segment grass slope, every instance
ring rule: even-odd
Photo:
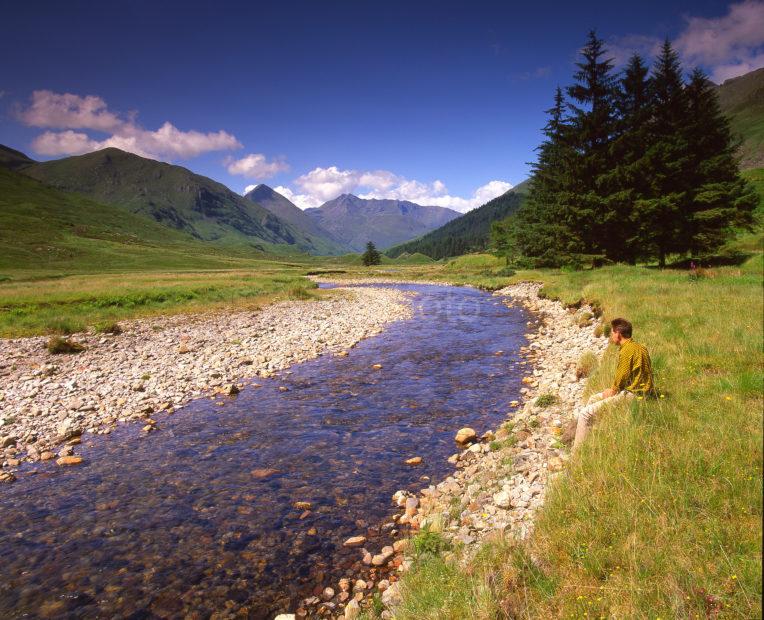
[[[185,233],[167,228],[150,219],[99,203],[79,195],[55,190],[27,177],[0,166],[0,276],[46,271],[55,272],[93,272],[156,269],[232,268],[246,264],[246,255],[236,256],[199,241]]]
[[[131,317],[224,308],[254,307],[272,300],[311,297],[314,284],[303,277],[308,263],[276,261],[250,251],[239,255],[196,240],[186,233],[169,229],[149,218],[96,202],[77,194],[59,191],[0,166],[0,337],[14,337],[45,333],[67,333]]]
[[[416,239],[390,248],[385,254],[394,257],[404,253],[421,253],[436,259],[464,254],[470,252],[485,250],[489,243],[491,223],[505,218],[515,212],[521,204],[528,191],[528,181],[525,181],[506,193],[471,211]]]
[[[754,187],[759,196],[759,203],[754,213],[756,222],[752,231],[744,231],[739,234],[737,238],[729,242],[725,247],[731,251],[750,252],[759,252],[764,251],[764,168],[758,168],[741,171],[741,175]]]
[[[35,162],[23,153],[16,150],[0,144],[0,166],[13,170],[31,165]]]
[[[285,253],[306,252],[318,253],[318,248],[300,231],[279,219],[265,208],[236,194],[223,185],[181,167],[147,159],[112,147],[91,153],[51,161],[35,163],[20,169],[23,173],[62,191],[80,193],[100,203],[120,207],[130,212],[148,216],[167,227],[185,232],[201,240],[212,242],[221,247]]]
[[[720,105],[722,109],[729,118],[733,132],[743,140],[739,151],[742,169],[759,168],[764,166],[764,67],[739,77],[725,81],[717,90]]]

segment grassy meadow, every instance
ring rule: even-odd
[[[145,272],[91,275],[75,275],[6,282],[0,283],[0,337],[17,337],[41,334],[69,334],[92,328],[105,329],[119,320],[162,314],[189,313],[225,309],[251,309],[280,300],[313,298],[316,294],[315,284],[288,267],[251,270],[174,272]]]

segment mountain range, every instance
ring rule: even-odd
[[[306,209],[305,213],[352,251],[363,251],[368,241],[372,241],[377,247],[383,249],[423,234],[459,217],[460,213],[450,209],[434,206],[423,206],[407,201],[388,199],[363,199],[351,194],[343,194],[318,208]]]
[[[155,161],[113,148],[52,161],[36,162],[20,151],[0,145],[1,194],[0,207],[2,258],[12,262],[68,260],[79,254],[110,261],[125,255],[125,247],[145,246],[146,257],[166,247],[193,249],[194,256],[212,256],[210,264],[219,264],[220,257],[305,253],[329,256],[362,251],[369,240],[392,256],[420,253],[435,259],[487,248],[491,223],[515,212],[528,192],[526,182],[465,215],[445,208],[389,199],[365,199],[346,193],[314,209],[302,210],[267,185],[259,185],[243,197],[223,185],[180,166]],[[733,131],[741,138],[740,158],[747,177],[760,180],[764,157],[764,68],[725,82],[717,88],[721,110],[728,116]]]
[[[252,190],[245,194],[245,198],[263,207],[283,221],[293,226],[307,235],[309,239],[318,240],[319,244],[325,249],[324,254],[341,254],[347,252],[348,248],[330,232],[322,227],[315,219],[311,217],[284,196],[263,183],[259,184]]]
[[[169,242],[201,244],[212,252],[223,251],[233,255],[306,253],[320,255],[338,255],[362,250],[369,239],[383,248],[426,232],[459,215],[454,211],[438,207],[423,207],[406,201],[386,200],[366,200],[346,194],[310,212],[301,210],[289,200],[266,185],[259,185],[242,197],[221,184],[182,167],[149,159],[114,148],[108,148],[83,155],[42,162],[35,161],[19,151],[0,145],[0,167],[4,172],[2,179],[7,189],[0,217],[14,215],[6,223],[10,235],[5,239],[10,257],[10,245],[23,242],[12,234],[12,225],[19,225],[19,207],[23,204],[24,228],[45,230],[52,217],[51,205],[61,202],[65,221],[73,230],[91,230],[96,205],[101,205],[104,217],[98,218],[100,235],[111,229],[119,239],[130,226],[147,233],[153,244],[161,230],[167,231]],[[74,204],[88,205],[78,210]],[[124,222],[117,222],[122,213]]]
[[[112,147],[83,155],[44,162],[36,162],[15,169],[59,191],[78,193],[103,204],[118,207],[135,214],[146,216],[169,228],[182,231],[201,241],[212,242],[221,247],[241,247],[261,251],[278,251],[279,246],[289,246],[298,251],[320,254],[326,250],[321,240],[308,238],[302,231],[283,221],[261,206],[233,192],[223,185],[182,167],[144,158]]]

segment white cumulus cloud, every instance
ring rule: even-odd
[[[325,200],[306,194],[296,193],[286,186],[277,186],[273,189],[288,199],[301,209],[316,208],[325,202]]]
[[[87,134],[70,130],[58,132],[47,131],[35,138],[32,143],[33,150],[37,153],[48,156],[73,155],[81,154],[93,151],[99,148],[97,141],[91,140]]]
[[[322,201],[330,200],[344,193],[349,193],[355,190],[359,185],[361,173],[353,170],[341,170],[334,165],[327,168],[318,167],[294,180],[294,184],[305,194],[316,198]],[[366,173],[366,181],[371,183],[371,173]]]
[[[698,66],[704,68],[714,82],[721,83],[727,79],[741,75],[764,66],[764,3],[760,0],[745,0],[730,5],[726,15],[713,18],[686,16],[683,28],[673,43],[686,69],[690,69]],[[633,53],[638,53],[644,57],[653,58],[659,53],[663,40],[657,36],[630,34],[608,40],[608,56],[613,58],[617,66],[623,65]]]
[[[107,132],[115,129],[124,123],[116,114],[108,111],[106,102],[102,98],[95,96],[80,96],[68,93],[57,93],[46,90],[37,90],[32,93],[30,106],[19,113],[20,119],[27,125],[37,127],[76,129],[89,129]]]
[[[49,129],[33,140],[32,147],[39,154],[52,156],[81,154],[108,147],[116,147],[143,156],[158,159],[182,159],[191,158],[207,152],[240,148],[241,144],[233,135],[222,130],[216,132],[182,131],[168,121],[155,130],[148,130],[137,124],[131,116],[124,118],[108,109],[106,102],[98,96],[81,96],[69,93],[57,93],[45,90],[33,91],[29,106],[18,111],[18,117],[25,125]],[[108,134],[106,138],[98,139],[82,130],[88,130]]]
[[[477,207],[511,189],[512,185],[506,181],[494,180],[479,187],[468,197],[455,196],[450,194],[445,184],[439,180],[428,183],[406,178],[386,170],[361,171],[330,166],[316,168],[294,180],[293,184],[297,190],[282,186],[274,188],[301,208],[317,207],[325,202],[345,193],[354,193],[365,199],[388,199],[407,200],[421,205],[442,206],[465,212]]]
[[[282,159],[268,161],[265,155],[257,153],[251,153],[240,159],[235,159],[230,157],[225,160],[227,170],[230,174],[243,176],[249,178],[259,178],[263,179],[272,177],[280,172],[287,171],[289,168],[288,164]]]
[[[711,80],[719,83],[725,80],[764,66],[764,2],[753,0],[747,0],[730,6],[728,14],[718,18],[688,17],[685,29],[676,41],[677,49],[686,61],[693,65],[701,65],[709,68]]]

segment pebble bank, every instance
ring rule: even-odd
[[[217,393],[235,394],[244,384],[243,380],[268,376],[295,363],[326,354],[341,354],[364,338],[380,333],[389,322],[411,317],[408,295],[394,289],[368,287],[343,290],[341,294],[318,300],[282,302],[254,311],[171,316],[120,322],[122,333],[116,335],[87,333],[74,334],[71,339],[85,347],[80,354],[50,354],[46,348],[48,337],[38,337],[0,340],[0,482],[13,482],[15,469],[24,461],[59,459],[61,465],[76,464],[71,458],[82,433],[108,434],[117,422],[138,422],[151,433],[156,414],[170,414],[193,399]]]

